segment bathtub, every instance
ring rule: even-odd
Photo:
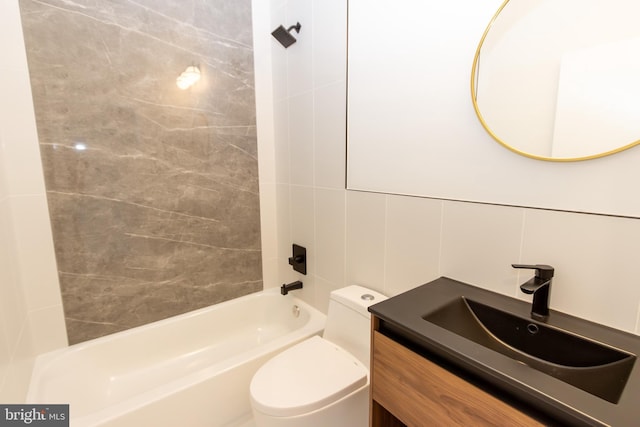
[[[208,427],[251,425],[249,385],[254,372],[272,356],[295,343],[323,331],[325,315],[291,295],[281,296],[278,289],[270,289],[181,315],[44,354],[36,358],[27,398],[27,403],[70,404],[70,427],[106,426],[111,427],[165,426]]]

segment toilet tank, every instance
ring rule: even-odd
[[[358,285],[354,285],[336,290],[331,293],[325,329],[323,337],[327,340],[339,345],[356,357],[368,368],[370,363],[370,314],[367,310],[369,306],[387,299],[387,297],[377,292]]]

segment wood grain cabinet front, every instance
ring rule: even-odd
[[[374,318],[372,335],[371,392],[370,423],[372,427],[393,427],[404,426],[413,427],[448,426],[493,426],[530,427],[543,425],[503,401],[461,378],[377,331],[375,327],[377,323]]]

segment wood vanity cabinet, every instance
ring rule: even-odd
[[[439,426],[510,426],[544,426],[542,424],[491,394],[468,382],[419,354],[379,332],[379,320],[373,315],[372,320],[370,427],[397,426],[422,427]]]

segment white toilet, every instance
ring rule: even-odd
[[[315,336],[295,345],[272,358],[257,371],[250,384],[251,403],[256,427],[364,427],[368,426],[370,343],[370,314],[366,308],[387,298],[383,295],[360,286],[349,286],[331,293],[326,325],[323,337]]]

